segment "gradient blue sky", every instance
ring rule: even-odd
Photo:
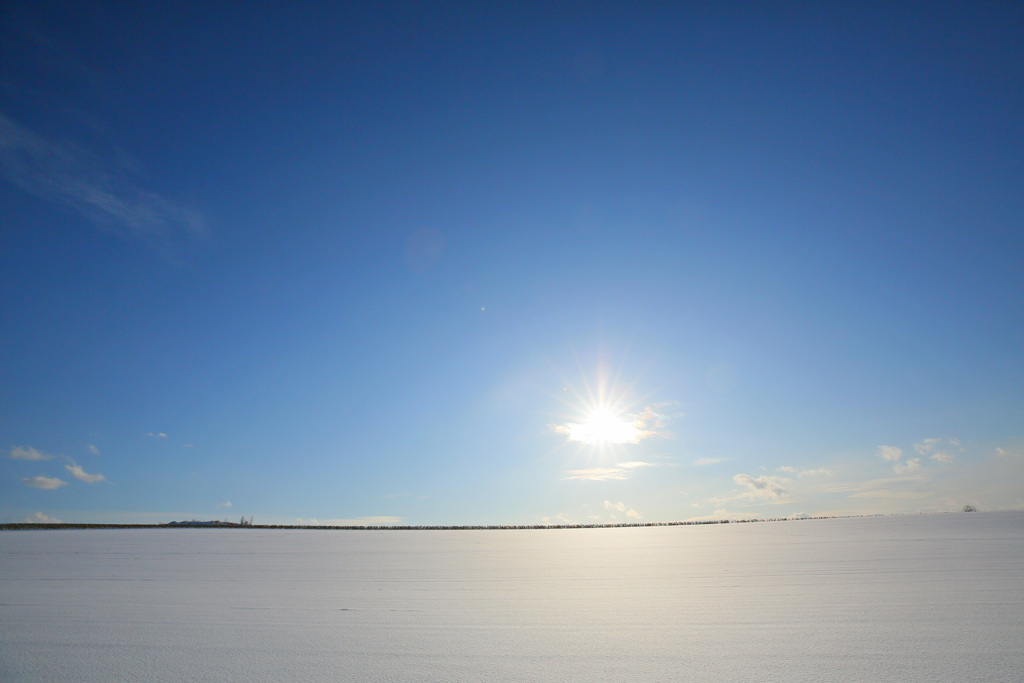
[[[126,522],[254,516],[257,523],[364,521],[439,524],[647,521],[1024,507],[1024,6],[1017,2],[743,3],[466,2],[253,3],[12,2],[0,5],[0,519]],[[604,406],[627,432],[625,443],[576,441],[595,406]]]

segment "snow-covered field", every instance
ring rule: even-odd
[[[333,531],[209,529],[0,531],[0,681],[846,681],[1021,681],[1024,677],[1024,511],[669,527],[499,531]]]

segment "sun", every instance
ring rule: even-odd
[[[599,407],[589,411],[582,422],[564,425],[569,440],[589,444],[614,444],[637,443],[642,436],[640,431],[633,420],[625,419],[623,415],[605,407]]]

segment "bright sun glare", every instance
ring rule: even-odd
[[[640,433],[634,423],[625,419],[609,410],[604,408],[598,408],[589,413],[584,422],[567,425],[568,436],[570,440],[591,444],[607,443],[611,444],[634,443],[639,441]]]

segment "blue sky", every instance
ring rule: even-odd
[[[338,522],[445,524],[648,521],[1024,507],[1024,10],[1019,3],[418,3],[222,3],[6,2],[0,10],[0,519],[118,522],[254,516],[257,523]]]

